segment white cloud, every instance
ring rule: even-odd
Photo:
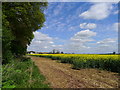
[[[57,38],[53,38],[49,36],[46,34],[44,34],[40,32],[36,31],[35,33],[34,31],[34,38],[31,43],[30,46],[28,46],[27,50],[30,51],[43,52],[45,51],[48,52],[52,51],[53,49],[60,50],[61,50],[61,49],[63,45],[55,45],[55,41],[57,40],[58,42],[58,38],[56,37]]]
[[[112,43],[115,43],[116,41],[116,39],[108,38],[101,41],[98,41],[97,44],[98,44],[101,45],[99,44],[103,45],[104,43],[104,45]]]
[[[44,47],[42,48],[49,48],[46,46]]]
[[[85,47],[85,45],[84,44],[88,42],[94,41],[95,40],[90,37],[96,36],[96,32],[95,32],[88,30],[84,30],[79,32],[78,32],[72,37],[71,37],[70,41],[72,45],[76,45],[81,47]]]
[[[82,23],[81,25],[80,23],[80,28],[83,29],[92,29],[96,28],[97,25],[94,23]]]
[[[74,35],[74,38],[79,38],[83,39],[84,38],[88,38],[94,36],[96,36],[96,32],[91,31],[88,29],[86,30],[85,30],[78,32]]]
[[[84,18],[85,19],[92,19],[101,20],[106,18],[110,15],[112,8],[113,8],[111,3],[96,3],[90,7],[90,9],[80,14],[79,16]]]
[[[120,30],[120,23],[114,23],[112,27],[114,29],[112,30],[118,31],[119,28]]]
[[[115,51],[116,52],[118,52],[117,39],[115,38],[108,38],[104,39],[95,43],[97,45],[93,48],[91,49],[95,52],[104,53],[112,52],[111,53]]]
[[[47,42],[53,44],[55,42],[52,41]]]
[[[34,36],[35,36],[33,40],[38,41],[49,41],[53,39],[46,34],[44,34],[40,32],[36,31],[35,33],[34,31]]]
[[[80,31],[74,34],[74,36],[69,39],[70,40],[64,42],[64,44],[54,44],[56,40],[59,41],[58,38],[53,39],[53,38],[47,35],[40,32],[36,32],[34,33],[35,37],[32,41],[31,45],[28,47],[28,51],[32,51],[31,50],[39,52],[45,51],[49,52],[53,50],[54,49],[65,52],[70,53],[104,53],[116,51],[117,53],[117,39],[115,38],[107,38],[96,42],[95,41],[92,37],[96,36],[97,33],[89,30],[82,30],[84,31]],[[92,42],[93,40],[94,42]]]
[[[79,32],[78,31],[75,35],[74,33],[74,36],[70,38],[69,42],[64,45],[62,50],[65,52],[72,53],[111,53],[115,51],[116,52],[118,51],[117,40],[116,38],[106,38],[102,40],[96,42],[92,37],[96,36],[96,32],[95,32],[88,30],[84,30]],[[91,42],[92,41],[94,42]]]
[[[119,10],[117,10],[112,13],[114,14],[118,14],[119,12]]]
[[[95,40],[91,38],[94,36],[96,36],[96,32],[95,32],[88,30],[82,30],[84,31],[80,31],[75,34],[74,35],[74,36],[70,38],[70,39],[63,47],[63,51],[71,53],[76,52],[76,53],[80,53],[87,52],[87,50],[91,47],[87,46],[87,42],[88,43],[92,41],[93,41]]]
[[[32,51],[45,51],[52,50],[51,45],[54,44],[53,40],[54,39],[50,37],[46,34],[44,34],[40,32],[36,31],[35,33],[34,31],[34,38],[31,43],[29,47],[28,45],[28,49],[27,47],[28,51],[34,50]]]

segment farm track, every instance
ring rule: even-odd
[[[69,64],[65,64],[57,62],[57,60],[53,60],[46,58],[30,56],[32,60],[33,60],[40,70],[42,74],[46,77],[48,83],[50,83],[51,87],[54,88],[117,88],[118,86],[118,78],[117,73],[110,72],[101,70],[93,69],[85,69],[75,70],[70,68],[73,67]]]

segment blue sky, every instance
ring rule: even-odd
[[[28,51],[33,50],[33,51],[42,52],[49,52],[53,50],[54,49],[68,53],[106,53],[115,51],[117,52],[118,45],[117,40],[118,36],[118,24],[120,24],[118,21],[118,7],[117,3],[113,3],[107,2],[108,3],[92,2],[49,2],[48,4],[48,8],[44,11],[46,20],[44,23],[45,26],[35,32],[34,33],[35,37],[32,41],[30,46],[28,47]]]

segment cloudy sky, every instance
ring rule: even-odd
[[[48,7],[44,12],[46,16],[46,20],[44,24],[45,26],[41,29],[34,32],[34,36],[35,36],[31,43],[32,44],[28,47],[28,51],[32,51],[31,50],[39,52],[49,52],[53,50],[54,49],[68,53],[102,53],[117,52],[118,48],[118,26],[120,23],[118,23],[118,7],[117,3],[113,3],[107,2],[108,3],[100,2],[49,2]]]

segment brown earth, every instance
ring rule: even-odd
[[[117,73],[110,72],[96,69],[82,69],[78,70],[72,69],[72,65],[69,64],[59,63],[58,60],[53,60],[46,58],[30,56],[31,58],[35,63],[38,67],[40,71],[46,78],[48,83],[50,83],[51,87],[54,88],[117,88],[118,86],[118,77]]]

